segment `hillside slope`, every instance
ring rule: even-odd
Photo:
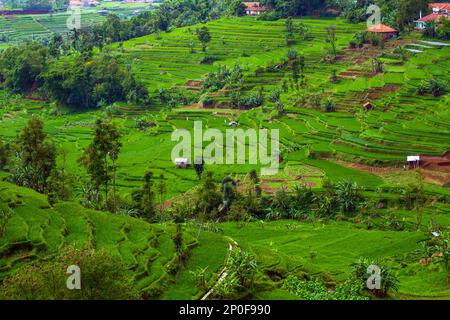
[[[129,275],[138,289],[147,297],[155,293],[162,294],[170,287],[169,298],[173,295],[179,298],[189,299],[199,294],[194,286],[192,277],[187,278],[184,272],[174,276],[167,271],[171,261],[176,257],[172,236],[174,232],[174,225],[152,225],[143,220],[86,209],[75,203],[59,203],[50,208],[45,196],[25,188],[20,188],[5,182],[0,182],[0,210],[13,210],[12,216],[8,221],[4,237],[0,238],[0,280],[9,275],[28,262],[49,259],[63,247],[68,245],[81,248],[103,249],[121,258],[129,268]],[[224,261],[228,243],[220,236],[206,233],[201,234],[202,245],[188,232],[183,233],[184,242],[190,253],[189,267],[204,266],[206,262],[210,267],[209,277],[211,278]],[[177,290],[178,278],[181,278],[180,286],[189,286],[191,290],[181,291]],[[203,260],[206,252],[216,252]]]

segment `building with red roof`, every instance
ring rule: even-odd
[[[252,15],[252,16],[256,15],[260,15],[260,14],[268,11],[268,9],[260,4],[260,2],[243,2],[246,7],[245,9],[245,13],[248,15]]]
[[[382,24],[377,24],[366,30],[369,32],[375,34],[379,34],[384,39],[388,39],[396,37],[398,35],[398,31],[395,29],[386,25]]]
[[[432,9],[432,13],[424,17],[422,17],[422,13],[420,13],[420,17],[421,18],[416,21],[415,22],[416,26],[415,24],[416,29],[422,30],[426,28],[426,23],[429,21],[433,21],[437,24],[439,24],[443,18],[445,19],[449,19],[450,17],[450,3],[431,3],[427,6],[431,9]]]

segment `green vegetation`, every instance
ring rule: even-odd
[[[345,1],[334,4],[343,10],[345,18],[295,18],[324,8],[314,0],[307,6],[295,6],[301,2],[264,1],[271,11],[256,18],[243,15],[241,3],[180,0],[166,2],[159,8],[123,21],[113,14],[92,28],[72,31],[67,37],[53,36],[47,45],[34,42],[11,46],[0,53],[0,289],[8,298],[139,299],[325,299],[329,300],[449,298],[449,257],[448,237],[450,195],[445,154],[450,150],[448,46],[421,42],[421,34],[402,32],[397,40],[382,41],[365,33],[363,20],[367,16],[360,2],[341,8]],[[260,176],[261,164],[208,164],[203,160],[183,166],[172,162],[171,154],[177,142],[170,139],[175,129],[184,129],[193,135],[193,121],[201,121],[204,129],[278,129],[281,142],[280,167],[277,175]],[[71,263],[70,256],[77,256],[88,270],[88,279],[101,279],[100,289],[90,295],[67,292],[60,284],[65,281],[64,266]],[[389,0],[381,7],[402,31],[408,28],[412,16],[402,0],[394,10]],[[419,154],[432,160],[413,171],[405,166],[406,156]],[[381,287],[374,290],[367,287],[371,264],[380,267]],[[424,52],[407,51],[411,46]]]

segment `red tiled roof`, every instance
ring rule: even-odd
[[[367,30],[368,32],[379,33],[390,33],[397,32],[397,30],[386,25],[382,24],[377,24]]]
[[[445,15],[440,14],[432,13],[418,20],[419,21],[424,22],[428,21],[433,20],[436,22],[440,22],[441,17],[445,17]]]
[[[260,5],[260,2],[243,2],[246,6],[246,10],[257,11],[267,11],[267,7],[266,9],[265,7]]]
[[[427,6],[430,8],[439,8],[441,10],[450,10],[450,3],[431,3]]]

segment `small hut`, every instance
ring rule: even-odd
[[[363,106],[366,112],[367,111],[373,110],[374,106],[371,102],[366,102]]]
[[[188,159],[186,158],[176,158],[174,161],[177,168],[181,168],[184,169],[188,167],[189,165]]]
[[[366,30],[369,32],[375,34],[379,34],[383,40],[391,39],[397,37],[398,33],[399,32],[395,29],[386,25],[382,24],[377,24]]]
[[[419,167],[420,161],[420,156],[407,156],[407,160],[408,166],[410,169]]]

